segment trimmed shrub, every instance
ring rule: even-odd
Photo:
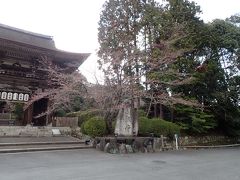
[[[85,122],[84,121],[83,130],[87,135],[94,137],[99,136],[104,136],[102,135],[106,134],[106,124],[104,120],[102,119],[104,118],[99,117],[95,116],[97,117],[94,117],[90,119]]]
[[[151,120],[146,117],[139,117],[139,123],[138,121],[139,125],[139,132],[138,134],[140,135],[147,136],[151,135],[149,134],[154,132],[151,132],[151,128],[150,126],[151,122],[150,122]]]
[[[173,136],[175,134],[180,134],[180,126],[177,125],[177,124],[167,121],[160,119],[154,119],[152,120],[153,122],[153,128],[154,134],[158,136],[162,135],[169,136]]]
[[[86,123],[83,122],[80,127],[81,131],[81,133],[86,134],[85,130],[84,129],[84,124]]]
[[[155,119],[149,119],[145,117],[140,117],[139,120],[139,135],[145,136],[149,136],[152,132],[155,136],[165,135],[163,136],[172,136],[175,134],[179,134],[180,132],[180,126],[171,122],[166,121],[161,119],[153,118]]]

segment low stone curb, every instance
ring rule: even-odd
[[[207,148],[205,149],[212,148],[219,148],[234,147],[240,147],[240,144],[230,144],[228,145],[219,145],[205,146],[181,146],[178,148],[182,149],[186,149],[184,148],[189,149],[187,148],[192,149],[202,149]]]

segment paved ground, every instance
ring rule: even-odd
[[[88,150],[56,151],[52,152],[19,153],[17,154],[0,154],[0,179],[3,180],[162,180],[240,180],[240,148],[229,148],[227,149],[193,150],[173,152],[167,152],[146,154],[138,153],[140,154],[118,155],[106,154],[92,149]]]

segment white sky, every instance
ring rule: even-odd
[[[98,47],[97,34],[99,15],[102,5],[106,0],[0,0],[1,9],[0,12],[0,23],[34,32],[53,36],[55,41],[56,47],[63,50],[75,52],[92,53],[92,54],[80,68],[82,73],[87,77],[90,82],[94,82],[96,73],[97,65],[96,61],[97,59],[96,55],[94,55]],[[240,0],[195,0],[201,7],[203,14],[200,16],[206,21],[210,21],[216,18],[223,19],[236,13],[240,13]]]

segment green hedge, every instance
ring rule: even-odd
[[[80,127],[84,128],[82,130],[82,132],[87,134],[88,135],[92,137],[101,136],[105,135],[106,133],[106,123],[103,118],[99,117],[94,117],[90,119],[83,123],[84,124]]]
[[[166,121],[161,119],[153,118],[155,119],[149,119],[145,117],[139,117],[139,135],[144,136],[148,136],[152,133],[156,136],[164,135],[165,136],[172,136],[175,134],[179,134],[180,132],[180,126],[171,122]]]
[[[81,131],[81,133],[86,134],[85,130],[84,129],[84,124],[86,123],[83,122],[80,127]]]
[[[139,117],[139,131],[138,133],[139,135],[148,136],[151,134],[149,133],[153,133],[150,126],[151,120],[146,117]]]

